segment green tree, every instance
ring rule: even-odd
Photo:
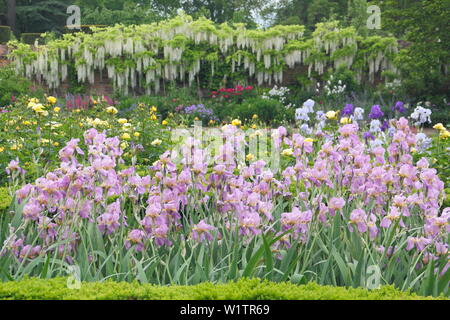
[[[62,31],[67,19],[67,7],[72,4],[72,0],[17,0],[16,15],[17,13],[17,28],[20,33],[27,32],[37,33],[49,31]]]
[[[405,40],[398,62],[404,83],[404,87],[409,93],[419,98],[437,95],[449,97],[450,87],[450,26],[448,22],[450,14],[450,0],[417,1],[413,0],[394,1],[390,0],[376,2],[381,6],[382,14],[382,26],[383,30],[391,32],[401,39]]]

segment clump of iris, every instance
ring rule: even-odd
[[[184,108],[183,113],[190,115],[194,115],[200,118],[209,120],[213,120],[218,121],[218,119],[214,114],[213,110],[209,108],[207,108],[202,104],[197,104],[199,105],[194,105],[188,106]]]

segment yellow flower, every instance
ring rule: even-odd
[[[58,99],[52,96],[48,96],[50,97],[47,97],[47,102],[51,104],[56,104],[57,100]]]
[[[253,120],[258,119],[258,115],[256,114],[255,113],[252,117],[252,119],[255,119]]]
[[[251,127],[252,129],[256,129],[257,127],[256,123],[255,125],[254,123]]]
[[[118,111],[115,107],[111,106],[107,108],[106,107],[106,112],[110,114],[114,115],[118,113]]]
[[[255,156],[253,154],[249,154],[246,156],[246,160],[249,161],[251,161],[255,159]]]
[[[157,112],[157,107],[153,106],[151,108],[152,113],[153,112]]]
[[[5,148],[4,147],[0,147],[0,153],[4,152]]]
[[[151,141],[151,145],[156,146],[157,146],[161,145],[162,141],[163,140],[157,139],[155,139],[152,143]]]
[[[163,120],[162,123],[163,127],[164,126],[168,125],[168,121],[167,120]]]
[[[52,110],[54,110],[54,112],[59,113],[61,109],[59,108],[61,107],[56,107]]]
[[[413,148],[410,149],[411,153],[416,153],[417,151],[417,149],[413,147]]]
[[[140,133],[139,132],[135,132],[134,135],[134,137],[140,137]]]
[[[439,137],[441,138],[439,139],[446,139],[450,137],[450,132],[447,130],[442,130],[440,133]]]
[[[314,142],[314,139],[310,138],[306,138],[305,140],[304,138],[304,142]]]
[[[117,120],[119,124],[123,124],[122,125],[127,123],[129,121],[127,119],[123,118]]]
[[[16,143],[14,144],[10,147],[10,150],[14,151],[16,150],[20,150],[23,146],[23,145],[19,143],[17,145]]]
[[[126,142],[122,142],[120,145],[121,149],[123,150],[127,148],[128,147],[128,143]]]
[[[84,127],[84,124],[80,122],[79,125],[80,127]]]
[[[439,123],[434,126],[432,127],[435,129],[441,131],[446,130],[446,129],[443,125],[442,123]]]
[[[156,121],[157,120],[157,116],[154,114],[152,114],[150,118],[151,120]]]
[[[121,137],[123,140],[127,140],[131,139],[131,136],[127,133],[123,133]]]
[[[199,121],[199,118],[197,117],[194,118],[195,121]]]
[[[286,149],[282,151],[282,155],[285,156],[292,156],[293,154],[293,149],[291,148],[287,149]]]
[[[342,119],[341,117],[340,123],[343,124],[347,124],[351,123],[351,119],[347,117],[343,117]]]
[[[30,102],[35,104],[39,103],[39,99],[36,98],[32,98],[31,97]]]
[[[98,104],[97,100],[93,100],[93,104],[96,105]]]
[[[41,113],[45,111],[43,110],[45,110],[43,105],[41,104],[35,104],[32,106],[32,110],[36,112],[37,113]]]
[[[53,144],[56,148],[57,146],[58,148],[59,144],[58,142],[54,142]]]
[[[232,125],[236,126],[240,126],[242,123],[239,119],[235,119],[232,121]]]
[[[334,111],[328,111],[326,114],[327,119],[332,120],[336,119],[337,117],[337,113]]]

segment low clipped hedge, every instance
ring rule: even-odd
[[[34,45],[37,39],[40,44],[41,37],[41,33],[22,33],[21,36],[21,40],[22,42],[30,45]]]
[[[9,194],[8,189],[9,188],[4,188],[0,188],[0,213],[2,213],[4,212],[10,207],[12,199],[11,198]]]
[[[313,283],[299,286],[291,283],[274,283],[257,279],[242,279],[235,283],[221,284],[204,283],[193,286],[158,286],[149,284],[129,283],[124,282],[120,283],[110,281],[102,282],[82,283],[79,290],[67,288],[68,278],[55,278],[46,280],[40,279],[26,279],[15,282],[0,283],[0,299],[27,300],[152,300],[422,300],[435,299],[426,297],[420,297],[410,293],[399,291],[390,285],[371,291],[360,288],[348,288],[328,286],[323,286]]]
[[[0,26],[0,44],[6,44],[9,40],[10,42],[11,36],[11,28],[8,26]]]

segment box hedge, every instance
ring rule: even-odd
[[[12,199],[11,198],[9,194],[8,189],[3,187],[4,188],[0,188],[0,213],[2,213],[8,209],[10,207]]]
[[[41,38],[41,33],[22,33],[21,36],[21,41],[25,43],[30,45],[34,45],[36,40],[38,40],[38,42]]]
[[[6,44],[9,40],[10,42],[11,36],[11,28],[8,26],[0,26],[0,44]]]
[[[244,279],[226,284],[220,284],[204,283],[193,286],[158,286],[149,284],[129,283],[119,283],[110,281],[102,282],[82,283],[79,290],[69,289],[67,285],[69,280],[64,278],[45,279],[29,279],[13,282],[0,283],[0,299],[29,300],[161,300],[421,300],[434,298],[420,297],[410,293],[399,291],[390,285],[371,291],[360,288],[348,288],[328,286],[323,286],[313,283],[299,286],[291,283],[274,283],[257,279]]]

